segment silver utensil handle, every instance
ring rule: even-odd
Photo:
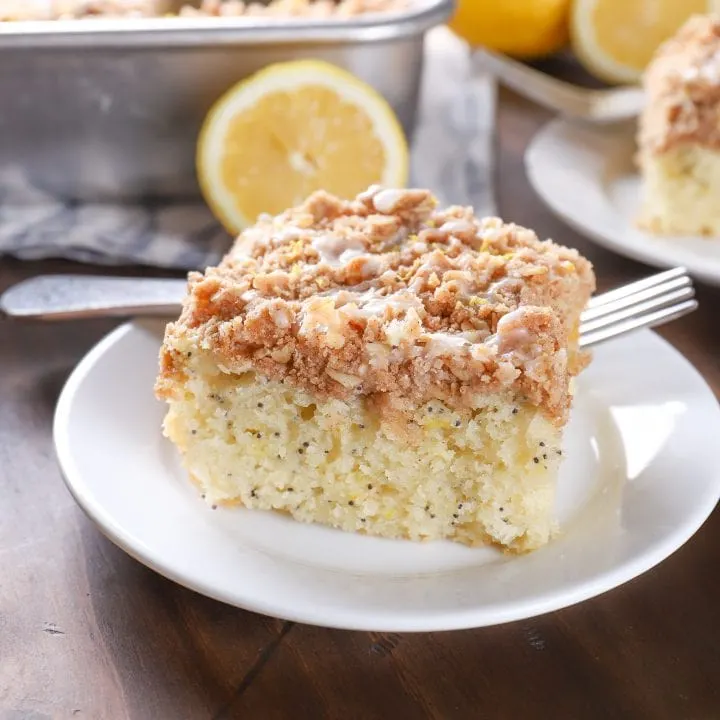
[[[494,74],[500,82],[521,95],[542,106],[568,117],[603,123],[608,123],[634,119],[641,113],[645,103],[644,91],[641,87],[631,86],[597,90],[590,90],[556,78],[504,55],[480,48],[473,50],[473,64],[475,68],[485,70]]]
[[[137,278],[71,275],[45,275],[25,280],[13,286],[0,296],[0,310],[10,317],[59,320],[76,318],[175,315],[179,313],[182,299],[186,291],[186,281],[174,279]]]

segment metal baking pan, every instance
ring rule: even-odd
[[[0,23],[0,167],[35,196],[47,192],[71,201],[132,202],[147,198],[167,200],[198,197],[194,169],[195,142],[202,121],[211,104],[232,84],[272,62],[302,58],[323,59],[348,69],[374,86],[389,100],[408,134],[413,131],[421,76],[425,31],[443,22],[452,11],[453,0],[422,0],[406,11],[318,21],[272,18],[162,18],[147,20],[89,20]],[[23,188],[13,188],[15,198]]]

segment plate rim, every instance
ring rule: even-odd
[[[664,269],[668,269],[681,264],[691,276],[710,285],[720,286],[720,272],[710,271],[703,267],[701,258],[689,262],[679,263],[667,257],[666,253],[661,249],[658,254],[649,253],[624,243],[621,239],[604,232],[604,228],[578,220],[566,210],[567,204],[558,199],[557,194],[548,191],[546,187],[552,184],[542,181],[547,179],[547,171],[544,163],[539,161],[537,157],[551,138],[563,138],[569,129],[576,130],[578,125],[568,120],[558,117],[549,121],[535,133],[528,144],[523,156],[523,162],[527,178],[537,196],[553,214],[571,228],[592,242],[619,255],[649,266]],[[600,135],[604,134],[608,141],[611,133],[620,131],[628,122],[608,126],[580,125],[583,131]],[[712,242],[712,238],[707,239]]]
[[[684,545],[700,528],[712,513],[720,500],[720,473],[682,525],[675,527],[651,548],[574,585],[513,602],[506,609],[495,605],[465,608],[451,612],[417,614],[401,618],[394,614],[383,614],[383,610],[373,610],[371,622],[338,608],[333,617],[327,615],[321,608],[298,611],[290,604],[269,601],[241,600],[242,593],[219,590],[185,575],[170,563],[157,560],[150,549],[138,548],[114,521],[108,511],[83,494],[82,487],[85,483],[76,477],[79,472],[74,464],[69,439],[70,419],[76,394],[89,372],[109,349],[119,343],[127,335],[142,328],[148,321],[131,320],[116,327],[99,340],[83,357],[73,370],[62,388],[53,417],[53,442],[62,478],[73,499],[104,536],[131,557],[160,575],[188,589],[234,607],[272,617],[316,626],[357,631],[396,632],[433,632],[486,627],[535,617],[572,606],[612,590],[647,572],[662,562]],[[714,393],[697,369],[671,344],[650,330],[641,330],[637,332],[649,337],[682,362],[714,403],[717,417],[720,421],[720,404]]]

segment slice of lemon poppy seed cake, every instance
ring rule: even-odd
[[[642,227],[660,235],[703,235],[716,236],[720,234],[720,80],[720,16],[694,16],[669,40],[661,46],[646,71],[644,80],[647,102],[640,118],[638,138],[639,149],[638,158],[643,180],[642,208],[639,222]]]
[[[554,528],[553,509],[563,427],[568,417],[571,378],[584,366],[584,355],[577,350],[579,316],[595,286],[591,265],[575,251],[538,239],[532,231],[491,218],[477,219],[468,207],[439,208],[427,190],[397,190],[374,187],[349,202],[319,191],[300,206],[275,217],[264,217],[243,233],[218,267],[189,276],[189,289],[179,321],[167,325],[156,392],[169,406],[164,427],[208,503],[288,512],[297,520],[327,524],[348,531],[419,540],[445,538],[471,545],[492,542],[518,552],[546,544]]]

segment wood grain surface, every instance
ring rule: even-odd
[[[472,631],[406,635],[335,631],[265,618],[212,601],[161,578],[114,547],[79,510],[63,486],[53,454],[51,427],[54,405],[64,380],[82,356],[115,323],[94,321],[59,324],[0,322],[0,720],[86,718],[94,720],[275,719],[433,719],[706,720],[720,719],[720,517],[717,511],[687,545],[658,567],[628,584],[583,604],[530,620]],[[647,274],[649,269],[593,246],[551,216],[532,193],[524,177],[521,158],[527,142],[547,116],[523,100],[503,92],[499,112],[498,196],[502,215],[581,250],[595,263],[602,289]],[[720,292],[700,287],[700,311],[659,331],[694,363],[718,395],[720,391]],[[94,269],[60,262],[24,263],[0,259],[0,289],[38,272],[90,272]]]

